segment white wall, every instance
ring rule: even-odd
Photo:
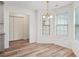
[[[9,46],[9,14],[10,12],[17,13],[24,14],[29,16],[29,32],[30,30],[29,34],[30,38],[30,43],[31,43],[35,42],[36,38],[36,33],[35,35],[36,31],[36,24],[35,19],[36,21],[35,16],[35,15],[34,11],[29,10],[18,7],[7,5],[7,3],[5,3],[4,10],[4,23],[6,24],[4,24],[5,38],[5,48],[8,48]]]
[[[25,32],[23,32],[24,36],[23,34],[23,39],[29,39],[29,16],[25,16],[25,18],[23,22],[24,22],[24,26],[22,27],[24,27],[23,31]]]
[[[8,9],[4,4],[4,28],[5,36],[4,47],[7,48],[9,47],[9,13]]]

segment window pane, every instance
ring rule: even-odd
[[[65,30],[57,30],[57,35],[67,35],[67,31]]]
[[[76,36],[75,36],[77,41],[78,39],[79,41],[79,10],[78,7],[75,11],[75,32]]]
[[[58,25],[60,26],[57,26],[57,30],[66,30],[67,32],[67,26],[62,25]]]
[[[79,9],[76,9],[75,14],[75,19],[76,21],[75,20],[76,24],[79,24]]]
[[[62,13],[61,13],[57,15],[57,24],[68,24],[68,13],[66,12]]]
[[[50,33],[50,19],[44,18],[42,18],[42,35],[49,35]]]
[[[56,24],[56,34],[59,35],[67,35],[68,31],[68,16],[69,18],[68,12],[62,12],[64,13],[60,13],[57,15]]]

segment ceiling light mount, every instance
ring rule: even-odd
[[[49,19],[53,18],[53,17],[49,10],[49,1],[46,1],[46,7],[47,5],[46,10],[46,11],[44,15],[43,14],[42,18],[46,18]]]

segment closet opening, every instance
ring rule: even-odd
[[[29,16],[27,15],[18,15],[14,14],[16,15],[10,15],[9,18],[9,49],[13,50],[18,49],[19,49],[25,46],[29,43],[29,38],[30,40],[29,35]]]

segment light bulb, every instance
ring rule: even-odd
[[[42,17],[45,18],[45,16]]]
[[[53,18],[52,14],[50,17],[51,18]]]

